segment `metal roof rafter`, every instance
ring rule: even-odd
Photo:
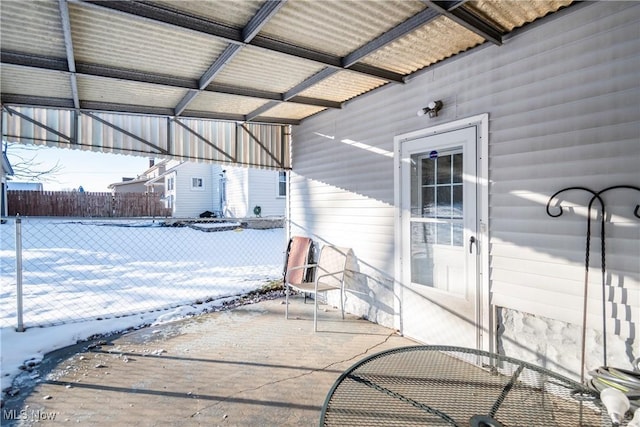
[[[227,64],[230,61],[239,53],[242,48],[243,47],[239,45],[229,44],[216,60],[202,76],[199,80],[198,86],[200,90],[204,89],[212,82],[215,77]]]
[[[198,89],[199,85],[197,81],[192,79],[117,68],[102,65],[79,63],[75,62],[76,76],[112,78],[122,80],[188,89]],[[0,63],[36,68],[52,71],[68,72],[68,65],[66,59],[54,58],[3,51],[0,54]],[[267,100],[284,100],[285,94],[236,86],[211,83],[202,91],[259,98]],[[287,96],[287,100],[295,103],[333,108],[342,108],[340,103],[316,98],[304,97],[291,97]]]
[[[173,27],[183,28],[217,37],[230,43],[243,44],[241,30],[230,26],[207,20],[178,11],[169,9],[156,5],[139,1],[127,0],[68,0],[84,6],[96,7],[107,9],[127,15],[145,19]]]
[[[245,116],[244,121],[250,121],[282,102],[309,103],[310,98],[296,96],[307,88],[340,70],[349,70],[392,82],[404,82],[404,75],[369,65],[356,63],[360,58],[434,18],[421,13],[409,19],[397,29],[391,30],[387,36],[373,42],[345,58],[319,52],[258,35],[260,30],[266,23],[284,4],[286,0],[267,0],[249,22],[242,31],[237,30],[222,24],[208,21],[176,11],[138,1],[75,0],[84,4],[95,5],[128,14],[216,36],[230,43],[222,53],[198,81],[198,90],[190,90],[177,105],[174,110],[174,116],[179,116],[184,114],[188,106],[207,86],[211,85],[215,77],[244,46],[251,45],[303,59],[321,63],[327,67],[299,84],[294,88],[279,96],[279,100],[275,98]],[[341,108],[341,104],[323,101],[311,104],[328,108]]]
[[[249,22],[242,30],[242,38],[245,43],[249,43],[260,31],[263,27],[279,10],[285,4],[286,0],[267,0]]]
[[[259,116],[263,113],[276,106],[282,101],[296,102],[296,99],[301,100],[305,99],[305,97],[298,97],[297,95],[315,84],[338,72],[338,70],[333,68],[327,67],[302,82],[282,95],[281,100],[275,100],[267,103],[246,115],[246,121],[250,121]],[[330,101],[326,101],[326,105],[317,105],[320,106],[324,106],[330,108],[341,108],[341,104]]]
[[[186,94],[181,100],[174,109],[174,114],[175,116],[179,116],[186,108],[189,103],[195,99],[200,92],[200,91],[193,89],[189,89]]]
[[[461,6],[466,0],[455,2],[449,1],[427,0],[421,0],[431,8],[469,30],[489,41],[497,45],[502,45],[502,32],[489,23],[479,18]]]
[[[93,111],[100,112],[98,111],[117,113],[123,113],[140,114],[160,116],[170,116],[174,113],[172,108],[148,106],[131,104],[114,103],[95,101],[81,101],[81,111]]]
[[[32,96],[20,94],[12,94],[2,93],[2,101],[3,105],[22,105],[26,106],[48,108],[74,109],[75,107],[72,100],[67,98],[59,98],[39,96]]]
[[[217,113],[213,113],[202,111],[185,110],[185,112],[179,117],[188,118],[195,118],[239,122],[246,122],[246,115],[240,114]],[[285,119],[276,117],[260,116],[260,120],[255,120],[251,123],[273,124],[278,125],[299,125],[302,121],[298,119]]]
[[[280,53],[340,69],[348,68],[342,66],[342,58],[334,55],[319,52],[299,46],[262,36],[256,35],[248,42],[244,42],[242,30],[230,27],[223,24],[203,19],[159,6],[131,0],[125,1],[97,0],[70,0],[85,5],[99,7],[123,13],[133,17],[143,18],[177,27],[191,30],[213,36],[233,44],[256,46],[272,52]],[[377,67],[363,64],[354,64],[349,69],[364,74],[392,82],[404,83],[404,75]]]
[[[289,100],[310,87],[323,80],[338,72],[338,70],[333,68],[328,67],[315,74],[305,80],[296,86],[285,93],[283,97],[284,101]]]
[[[242,31],[241,35],[243,43],[249,43],[266,23],[280,8],[286,0],[268,0],[262,6],[245,27]],[[222,53],[199,79],[198,86],[199,90],[203,90],[213,81],[215,77],[242,49],[245,45],[233,44],[229,44]],[[200,92],[190,90],[175,108],[175,116],[181,115],[188,105],[198,96]]]
[[[427,8],[406,20],[400,24],[386,32],[370,42],[357,49],[343,58],[342,63],[344,67],[349,67],[357,62],[369,54],[400,38],[436,18],[440,15],[437,11]]]
[[[266,103],[262,106],[256,109],[245,116],[245,120],[243,121],[250,121],[259,116],[263,113],[276,106],[280,104],[280,101],[271,101]]]
[[[58,0],[60,13],[66,53],[70,81],[74,106],[77,110],[80,105],[77,82],[74,52],[71,31],[71,25],[68,7],[66,0]]]

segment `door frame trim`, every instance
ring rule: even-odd
[[[479,252],[478,267],[478,273],[479,277],[476,294],[478,311],[476,318],[480,328],[476,345],[479,349],[487,351],[495,351],[495,344],[494,317],[491,310],[489,279],[489,161],[488,153],[489,139],[489,114],[485,113],[441,124],[394,136],[394,284],[395,304],[394,327],[403,333],[403,284],[402,269],[403,265],[402,252],[403,239],[402,234],[401,166],[402,150],[402,143],[408,141],[453,131],[472,126],[477,128],[476,154],[477,158],[477,200],[478,204],[476,217],[478,232],[478,239],[477,248]]]

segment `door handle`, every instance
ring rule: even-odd
[[[469,240],[469,251],[470,255],[472,252],[472,248],[474,243],[476,243],[476,239],[475,236],[471,236]]]

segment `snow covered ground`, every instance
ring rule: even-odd
[[[188,227],[162,227],[157,222],[143,221],[139,222],[44,219],[22,219],[24,319],[25,332],[16,332],[16,310],[15,225],[12,220],[0,226],[0,361],[2,371],[2,389],[8,388],[24,363],[38,363],[47,352],[84,340],[94,335],[125,330],[132,327],[168,321],[209,310],[231,298],[260,288],[281,276],[285,243],[284,229],[251,230],[243,229],[209,232]]]

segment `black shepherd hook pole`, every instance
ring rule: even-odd
[[[588,282],[590,248],[591,226],[591,214],[590,209],[592,204],[590,201],[587,219],[586,246],[585,253],[585,272],[584,279],[583,302],[582,330],[581,341],[581,383],[584,383],[584,372],[586,348],[586,330],[587,308]],[[598,197],[596,192],[585,187],[568,187],[557,192],[551,196],[547,203],[546,210],[548,215],[555,218],[559,217],[563,214],[563,210],[562,206],[558,206],[559,210],[557,214],[551,213],[550,208],[551,203],[555,197],[564,192],[575,190],[585,191],[592,194],[592,201]]]
[[[605,234],[606,206],[601,196],[605,192],[618,189],[632,189],[640,192],[640,188],[629,185],[616,185],[604,189],[597,192],[588,188],[578,186],[565,188],[552,195],[547,203],[546,210],[547,214],[552,217],[560,217],[563,213],[563,208],[558,205],[559,211],[555,214],[550,211],[551,202],[560,194],[567,191],[576,190],[586,191],[592,195],[588,205],[585,259],[585,270],[584,291],[583,314],[582,341],[581,356],[582,361],[581,372],[581,381],[584,382],[585,351],[586,331],[587,303],[588,282],[591,230],[591,210],[595,201],[598,200],[601,208],[601,225],[600,229],[601,251],[601,275],[603,338],[603,364],[607,367],[607,345],[606,322],[606,257]],[[633,212],[634,216],[640,219],[640,204],[637,204]]]

